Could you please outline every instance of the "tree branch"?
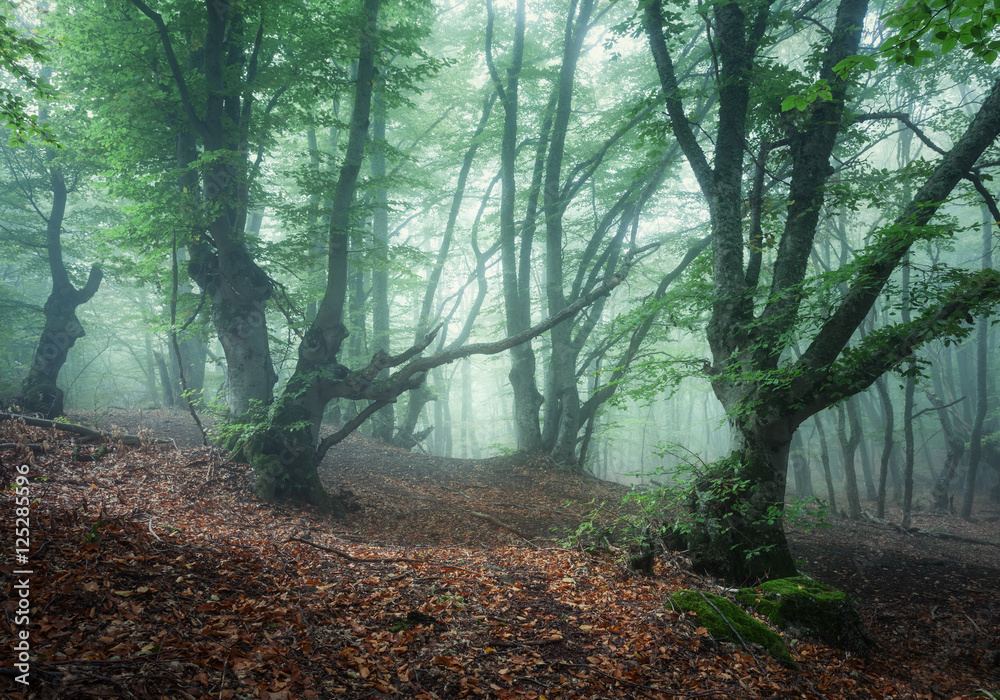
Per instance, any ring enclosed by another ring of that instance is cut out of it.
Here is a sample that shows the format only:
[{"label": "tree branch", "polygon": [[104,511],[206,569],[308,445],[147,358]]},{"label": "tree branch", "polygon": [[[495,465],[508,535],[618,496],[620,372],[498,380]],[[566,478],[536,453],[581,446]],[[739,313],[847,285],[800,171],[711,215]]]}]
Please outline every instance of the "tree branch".
[{"label": "tree branch", "polygon": [[673,63],[663,35],[663,20],[661,0],[652,0],[645,4],[643,24],[648,38],[658,73],[673,131],[710,205],[714,205],[716,191],[712,170],[688,120],[681,100]]},{"label": "tree branch", "polygon": [[157,30],[181,98],[182,106],[190,122],[204,139],[209,136],[206,124],[196,113],[183,73],[174,53],[167,28],[160,14],[153,10],[141,0],[131,0],[132,4],[145,15],[152,20]]},{"label": "tree branch", "polygon": [[853,121],[858,122],[892,119],[895,119],[901,122],[906,126],[930,149],[942,155],[947,155],[947,151],[936,145],[910,118],[908,114],[897,112],[877,112],[856,116]]},{"label": "tree branch", "polygon": [[618,272],[591,292],[547,319],[515,335],[496,342],[473,344],[445,350],[434,355],[414,359],[385,381],[379,382],[369,378],[373,369],[395,366],[418,354],[430,344],[438,330],[430,332],[421,343],[392,358],[381,357],[378,353],[365,369],[354,373],[336,382],[339,387],[331,387],[332,395],[356,399],[361,398],[373,401],[351,421],[338,431],[322,440],[319,445],[320,457],[332,446],[342,440],[380,408],[395,401],[400,394],[420,386],[431,369],[474,355],[490,355],[499,353],[529,341],[576,314],[602,297],[607,295],[625,279],[637,256],[647,251],[652,246],[645,246],[631,252]]},{"label": "tree branch", "polygon": [[812,387],[802,398],[800,407],[795,409],[795,413],[803,412],[806,417],[846,397],[863,391],[882,375],[896,367],[919,347],[934,339],[962,335],[968,330],[961,326],[962,322],[972,323],[974,312],[986,306],[992,307],[1000,303],[1000,272],[987,268],[976,273],[954,287],[947,301],[908,324],[901,324],[869,334],[852,354],[857,358],[849,367],[838,369],[836,377],[831,377],[829,372],[824,372],[825,381],[813,382]]},{"label": "tree branch", "polygon": [[893,234],[885,236],[885,244],[871,262],[862,267],[841,304],[822,327],[802,356],[800,363],[802,367],[815,370],[831,365],[849,341],[854,332],[869,312],[888,280],[919,234],[920,229],[927,224],[959,181],[969,173],[976,161],[1000,134],[1000,80],[994,82],[990,93],[963,136],[940,162],[892,226],[887,227]]}]

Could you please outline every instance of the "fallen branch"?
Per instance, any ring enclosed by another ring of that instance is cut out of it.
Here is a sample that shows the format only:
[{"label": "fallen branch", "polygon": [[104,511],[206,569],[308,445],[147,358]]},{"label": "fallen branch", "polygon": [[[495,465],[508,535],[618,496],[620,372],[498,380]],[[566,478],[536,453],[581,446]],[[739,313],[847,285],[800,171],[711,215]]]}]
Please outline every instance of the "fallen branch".
[{"label": "fallen branch", "polygon": [[124,434],[120,435],[93,429],[81,425],[61,422],[17,414],[5,413],[0,413],[0,422],[10,420],[23,420],[25,424],[37,427],[51,428],[65,432],[70,432],[83,437],[77,442],[84,443],[101,440],[120,441],[125,445],[137,447],[146,442],[152,442],[158,444],[171,444],[173,440],[161,438],[155,438],[147,440],[134,435]]},{"label": "fallen branch", "polygon": [[294,541],[309,545],[318,549],[335,554],[350,561],[361,563],[395,563],[399,562],[421,564],[438,568],[442,568],[463,571],[478,576],[482,573],[456,566],[408,558],[383,558],[361,559],[341,550],[331,547],[324,546],[301,538],[291,537],[286,541]]},{"label": "fallen branch", "polygon": [[496,526],[509,531],[526,541],[530,541],[532,537],[501,521],[490,515],[473,511],[467,511],[470,515],[490,523]]},{"label": "fallen branch", "polygon": [[41,444],[35,443],[4,443],[0,445],[0,449],[13,449],[23,447],[31,450],[31,452],[37,455],[44,454],[45,450]]},{"label": "fallen branch", "polygon": [[558,638],[554,638],[538,640],[528,640],[516,642],[501,642],[497,641],[491,642],[488,646],[499,648],[515,648],[525,646],[543,646],[553,644],[561,643],[565,641],[565,637],[560,637]]},{"label": "fallen branch", "polygon": [[292,541],[299,542],[336,555],[353,562],[364,563],[393,563],[397,562],[418,563],[425,563],[418,560],[407,558],[383,558],[361,559],[339,549],[318,544],[305,539],[295,537],[291,537],[286,541]]},{"label": "fallen branch", "polygon": [[1000,544],[983,540],[975,539],[949,533],[941,533],[923,530],[915,528],[907,529],[893,523],[893,527],[903,533],[910,535],[924,536],[938,539],[942,539],[964,543],[996,547],[1000,547]]}]

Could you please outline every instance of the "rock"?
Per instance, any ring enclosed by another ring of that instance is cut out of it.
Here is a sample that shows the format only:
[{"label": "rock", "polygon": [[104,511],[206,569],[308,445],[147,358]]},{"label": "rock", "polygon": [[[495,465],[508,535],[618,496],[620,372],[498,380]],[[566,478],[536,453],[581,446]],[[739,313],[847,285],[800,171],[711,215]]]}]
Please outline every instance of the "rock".
[{"label": "rock", "polygon": [[796,635],[810,637],[830,646],[864,657],[868,655],[869,641],[862,620],[852,600],[843,592],[803,576],[767,581],[754,588],[745,588],[735,595],[737,600],[764,615],[775,625]]},{"label": "rock", "polygon": [[700,624],[704,626],[715,639],[727,641],[742,647],[748,644],[758,645],[784,664],[793,668],[797,667],[780,635],[761,621],[753,617],[730,600],[717,595],[688,590],[681,590],[668,597],[666,607],[686,612],[694,612]]}]

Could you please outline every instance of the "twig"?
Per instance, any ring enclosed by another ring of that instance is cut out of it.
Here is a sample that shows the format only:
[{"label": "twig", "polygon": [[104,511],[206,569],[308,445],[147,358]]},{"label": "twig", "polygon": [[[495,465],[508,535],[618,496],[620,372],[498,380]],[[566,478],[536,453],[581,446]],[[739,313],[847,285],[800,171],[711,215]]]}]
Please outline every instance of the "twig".
[{"label": "twig", "polygon": [[147,524],[147,527],[149,531],[153,536],[153,537],[159,541],[162,541],[160,537],[152,530],[152,516],[151,514]]},{"label": "twig", "polygon": [[699,594],[708,605],[725,621],[727,625],[739,641],[741,645],[753,659],[758,668],[764,670],[760,662],[753,653],[749,645],[738,632],[730,621],[719,609],[716,605],[710,601],[701,590],[696,590]]},{"label": "twig", "polygon": [[520,537],[526,541],[530,542],[531,537],[511,526],[506,524],[492,516],[474,511],[466,511],[471,515],[475,517],[507,530]]},{"label": "twig", "polygon": [[324,551],[335,554],[350,561],[362,563],[392,563],[396,562],[419,563],[426,563],[418,560],[407,558],[381,558],[361,559],[339,549],[322,545],[297,537],[291,537],[286,540],[303,543]]},{"label": "twig", "polygon": [[437,484],[438,487],[443,489],[457,493],[469,500],[474,500],[469,496],[462,491],[461,490],[448,487],[441,484]]},{"label": "twig", "polygon": [[912,416],[911,420],[914,420],[918,417],[926,413],[933,411],[940,411],[948,408],[964,400],[967,398],[963,396],[958,399],[947,404],[939,406],[933,406],[929,408],[926,408],[918,412]]},{"label": "twig", "polygon": [[503,648],[516,648],[526,646],[545,646],[547,645],[561,643],[565,641],[565,637],[560,637],[558,638],[554,638],[538,640],[528,640],[516,642],[492,642],[487,646]]},{"label": "twig", "polygon": [[222,675],[220,681],[220,691],[219,696],[220,700],[222,700],[225,685],[226,669],[228,665],[228,661],[230,660],[231,652],[229,656],[226,657],[222,671]]}]

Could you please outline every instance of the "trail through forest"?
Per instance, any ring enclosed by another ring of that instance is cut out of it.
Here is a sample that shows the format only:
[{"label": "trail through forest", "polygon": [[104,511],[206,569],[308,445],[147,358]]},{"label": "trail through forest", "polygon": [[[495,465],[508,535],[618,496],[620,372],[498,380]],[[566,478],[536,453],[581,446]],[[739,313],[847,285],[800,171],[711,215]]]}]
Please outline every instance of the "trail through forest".
[{"label": "trail through forest", "polygon": [[[2,482],[12,484],[18,463],[29,463],[31,497],[31,684],[26,694],[4,661],[0,689],[9,698],[306,698],[344,697],[653,698],[960,698],[1000,691],[1000,512],[994,504],[980,506],[975,523],[923,513],[914,515],[915,534],[872,522],[854,523],[834,517],[829,528],[788,533],[801,570],[856,597],[874,644],[871,659],[858,659],[810,641],[785,638],[799,669],[787,669],[758,648],[748,651],[712,640],[696,618],[663,607],[665,598],[680,587],[721,592],[716,582],[687,572],[683,553],[661,552],[653,577],[642,577],[625,567],[626,552],[613,546],[597,553],[559,547],[557,541],[594,515],[608,522],[626,489],[525,459],[452,460],[387,448],[356,434],[330,451],[321,474],[329,491],[353,494],[354,510],[346,521],[332,521],[311,510],[264,504],[252,494],[250,470],[205,447],[185,415],[161,412],[75,416],[90,425],[174,439],[174,444],[116,445],[97,458],[98,445],[74,447],[67,434],[0,422]],[[14,600],[6,602],[0,647],[12,649]],[[5,551],[12,551],[12,517],[2,535]]]}]

